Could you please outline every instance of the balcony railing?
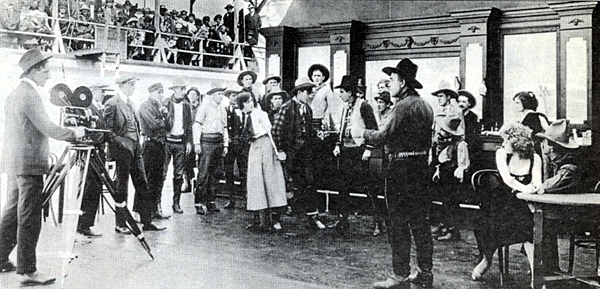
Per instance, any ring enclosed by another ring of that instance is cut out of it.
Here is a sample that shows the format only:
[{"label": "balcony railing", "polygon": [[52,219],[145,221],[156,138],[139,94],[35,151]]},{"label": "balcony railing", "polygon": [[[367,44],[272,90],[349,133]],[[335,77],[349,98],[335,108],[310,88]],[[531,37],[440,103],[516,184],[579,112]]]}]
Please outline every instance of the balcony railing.
[{"label": "balcony railing", "polygon": [[[28,49],[33,47],[37,47],[43,50],[58,53],[81,55],[96,53],[104,53],[117,55],[121,59],[129,59],[149,61],[157,63],[170,63],[190,66],[224,68],[232,68],[243,60],[243,68],[249,60],[264,59],[265,51],[265,46],[251,46],[245,43],[231,42],[171,33],[120,26],[62,18],[48,17],[48,34],[28,31],[0,29],[0,45],[5,47],[22,48]],[[82,33],[85,29],[88,33]]]}]

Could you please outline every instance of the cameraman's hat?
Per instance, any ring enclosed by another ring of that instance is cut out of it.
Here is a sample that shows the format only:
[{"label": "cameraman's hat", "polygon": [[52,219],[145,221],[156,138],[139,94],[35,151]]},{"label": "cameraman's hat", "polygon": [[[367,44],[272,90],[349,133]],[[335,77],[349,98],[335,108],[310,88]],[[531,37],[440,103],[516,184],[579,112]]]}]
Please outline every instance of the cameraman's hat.
[{"label": "cameraman's hat", "polygon": [[29,69],[35,65],[52,57],[51,55],[46,55],[48,56],[43,55],[41,51],[38,49],[31,49],[24,53],[20,60],[19,60],[18,64],[23,71],[19,78],[23,78],[25,74],[29,71]]}]

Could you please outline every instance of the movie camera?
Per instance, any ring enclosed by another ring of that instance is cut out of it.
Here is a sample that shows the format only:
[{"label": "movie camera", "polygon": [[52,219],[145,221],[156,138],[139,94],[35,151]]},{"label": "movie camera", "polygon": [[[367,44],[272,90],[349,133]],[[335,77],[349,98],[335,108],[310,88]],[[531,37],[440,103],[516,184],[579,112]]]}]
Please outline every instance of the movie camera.
[{"label": "movie camera", "polygon": [[84,127],[88,129],[95,129],[98,118],[97,116],[93,116],[87,108],[91,103],[93,98],[92,92],[88,87],[82,86],[78,87],[73,91],[66,85],[62,83],[59,83],[52,88],[50,92],[50,102],[55,105],[61,107],[60,118],[60,125],[67,127]]}]

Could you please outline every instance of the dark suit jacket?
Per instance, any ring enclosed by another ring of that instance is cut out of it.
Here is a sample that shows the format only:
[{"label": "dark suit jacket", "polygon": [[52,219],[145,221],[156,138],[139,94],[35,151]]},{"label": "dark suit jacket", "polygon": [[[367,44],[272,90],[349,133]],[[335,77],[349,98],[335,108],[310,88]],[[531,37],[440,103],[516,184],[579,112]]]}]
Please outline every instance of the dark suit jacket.
[{"label": "dark suit jacket", "polygon": [[18,87],[7,97],[5,108],[5,129],[2,156],[2,172],[17,175],[42,175],[48,172],[48,168],[49,148],[48,137],[60,140],[71,141],[75,141],[75,134],[73,130],[62,127],[52,122],[45,110],[40,96],[33,87],[29,83],[22,81]]},{"label": "dark suit jacket", "polygon": [[[127,103],[118,95],[116,95],[105,102],[105,109],[103,114],[107,129],[111,130],[112,134],[111,133],[108,140],[109,144],[108,148],[110,153],[116,152],[124,148],[133,153],[134,147],[132,141],[128,141],[125,136],[127,124],[127,119],[125,113]],[[137,117],[132,109],[133,118],[135,119],[136,125],[138,125]],[[139,133],[139,126],[138,131]]]},{"label": "dark suit jacket", "polygon": [[234,143],[239,144],[244,141],[244,137],[243,132],[244,128],[243,123],[244,120],[238,115],[233,107],[229,106],[226,108],[227,118],[227,123],[228,135],[230,139],[230,145]]}]

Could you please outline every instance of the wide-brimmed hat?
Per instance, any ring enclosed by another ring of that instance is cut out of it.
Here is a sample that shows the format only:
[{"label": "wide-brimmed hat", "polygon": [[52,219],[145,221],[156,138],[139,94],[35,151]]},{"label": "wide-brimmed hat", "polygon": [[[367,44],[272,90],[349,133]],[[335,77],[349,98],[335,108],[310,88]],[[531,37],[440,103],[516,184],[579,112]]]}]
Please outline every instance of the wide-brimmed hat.
[{"label": "wide-brimmed hat", "polygon": [[308,88],[312,88],[316,86],[316,85],[312,83],[312,82],[309,78],[305,77],[301,77],[295,81],[295,86],[292,90],[291,93],[292,95],[296,95],[297,91],[300,90]]},{"label": "wide-brimmed hat", "polygon": [[404,58],[398,63],[396,67],[386,67],[381,70],[388,75],[395,73],[402,77],[408,85],[409,83],[413,88],[418,89],[423,88],[422,84],[416,80],[416,76],[418,68],[419,67],[408,58]]},{"label": "wide-brimmed hat", "polygon": [[139,80],[139,78],[129,75],[120,75],[115,81],[116,84],[119,85],[123,84],[128,82],[135,81]]},{"label": "wide-brimmed hat", "polygon": [[288,100],[290,99],[288,93],[282,90],[282,91],[271,92],[265,95],[265,98],[269,103],[273,97],[273,96],[277,95],[281,95],[282,99],[282,100],[284,103]]},{"label": "wide-brimmed hat", "polygon": [[441,114],[436,117],[436,123],[445,131],[451,134],[456,136],[460,136],[464,134],[459,130],[462,120],[458,113],[452,112],[451,113],[445,114]]},{"label": "wide-brimmed hat", "polygon": [[228,89],[224,91],[224,96],[226,97],[230,97],[230,95],[235,93],[236,94],[240,93],[240,91]]},{"label": "wide-brimmed hat", "polygon": [[172,85],[168,88],[171,90],[176,89],[174,88],[185,87],[187,86],[187,84],[183,79],[179,78],[175,78],[172,83]]},{"label": "wide-brimmed hat", "polygon": [[235,7],[231,4],[227,4],[227,5],[223,8],[227,10],[228,9],[233,8]]},{"label": "wide-brimmed hat", "polygon": [[254,84],[255,83],[257,79],[257,75],[254,71],[248,70],[243,72],[238,75],[237,82],[239,86],[243,86],[242,80],[244,76],[249,75],[251,75],[252,79],[252,83]]},{"label": "wide-brimmed hat", "polygon": [[569,120],[565,119],[560,119],[551,124],[544,132],[538,133],[534,136],[546,139],[568,149],[575,149],[579,147],[579,144],[575,140],[571,130],[569,127]]},{"label": "wide-brimmed hat", "polygon": [[280,76],[274,75],[269,75],[268,77],[264,79],[262,83],[264,84],[262,85],[266,85],[269,80],[274,79],[279,83],[283,80],[282,79]]},{"label": "wide-brimmed hat", "polygon": [[211,95],[217,92],[223,92],[227,89],[225,88],[214,88],[210,90],[205,94],[210,95]]},{"label": "wide-brimmed hat", "polygon": [[27,73],[29,69],[35,65],[52,57],[51,55],[43,55],[41,51],[38,49],[32,49],[25,52],[19,61],[18,64],[23,71],[23,72],[20,76],[20,78],[24,77],[25,73]]},{"label": "wide-brimmed hat", "polygon": [[387,91],[383,91],[376,96],[373,98],[377,101],[379,99],[380,99],[389,104],[391,104],[391,97],[389,92]]},{"label": "wide-brimmed hat", "polygon": [[477,101],[473,94],[465,90],[458,90],[457,92],[459,96],[464,96],[468,98],[469,104],[469,109],[470,109],[476,106]]},{"label": "wide-brimmed hat", "polygon": [[355,76],[351,75],[346,75],[342,77],[341,83],[337,86],[334,87],[335,89],[340,88],[342,88],[347,91],[351,91],[355,93],[357,92],[358,88],[358,80]]},{"label": "wide-brimmed hat", "polygon": [[314,64],[310,66],[308,70],[308,76],[311,81],[312,79],[312,75],[315,70],[318,70],[322,72],[324,77],[323,83],[330,79],[330,72],[328,68],[323,65],[319,64]]},{"label": "wide-brimmed hat", "polygon": [[436,94],[443,93],[450,98],[454,98],[455,100],[458,96],[458,94],[455,90],[455,89],[450,82],[451,81],[445,80],[443,80],[439,83],[437,91],[432,92],[433,97],[438,95]]}]

